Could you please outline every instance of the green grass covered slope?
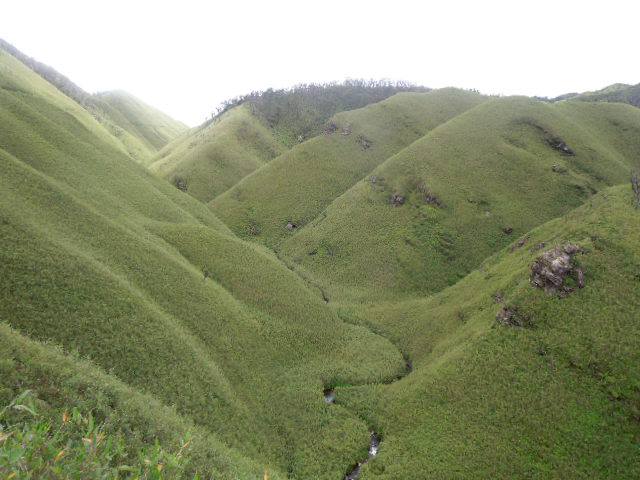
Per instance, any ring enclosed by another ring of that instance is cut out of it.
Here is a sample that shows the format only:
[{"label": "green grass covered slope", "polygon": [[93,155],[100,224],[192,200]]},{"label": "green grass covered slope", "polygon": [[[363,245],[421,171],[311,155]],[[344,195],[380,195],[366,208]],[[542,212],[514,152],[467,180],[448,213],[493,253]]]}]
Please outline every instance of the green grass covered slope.
[{"label": "green grass covered slope", "polygon": [[[337,403],[358,412],[383,436],[379,456],[365,467],[361,479],[432,478],[637,478],[640,473],[640,327],[640,211],[634,208],[629,185],[604,190],[577,209],[528,233],[525,245],[516,242],[490,258],[463,280],[435,295],[406,302],[387,303],[343,311],[342,315],[389,336],[413,361],[414,372],[392,385],[337,388]],[[583,249],[572,260],[584,273],[584,286],[566,295],[551,294],[531,284],[532,265],[545,251],[571,243]],[[522,328],[499,323],[495,317],[504,307],[513,311]]]},{"label": "green grass covered slope", "polygon": [[187,131],[187,126],[128,93],[120,90],[97,93],[92,96],[93,103],[100,111],[110,125],[114,135],[124,141],[129,136],[140,141],[145,150],[142,154],[138,154],[138,158],[144,163],[148,163],[153,155],[168,143]]},{"label": "green grass covered slope", "polygon": [[482,260],[533,228],[578,206],[603,187],[628,181],[629,172],[640,155],[640,110],[621,104],[575,102],[547,103],[518,97],[490,100],[446,122],[388,160],[334,202],[313,222],[287,240],[282,247],[282,254],[322,283],[333,301],[373,301],[435,292],[455,283],[479,265]]},{"label": "green grass covered slope", "polygon": [[444,89],[425,93],[399,93],[383,101],[360,109],[337,114],[326,124],[324,133],[296,146],[247,177],[210,203],[213,210],[240,237],[252,237],[272,247],[295,233],[295,229],[288,229],[286,224],[291,223],[299,229],[317,216],[334,200],[383,161],[442,123],[487,99],[478,94],[454,89]]},{"label": "green grass covered slope", "polygon": [[[87,110],[96,120],[100,122],[130,156],[140,163],[148,164],[153,156],[168,142],[187,130],[186,126],[124,91],[105,92],[93,95],[87,92],[53,68],[26,55],[9,43],[0,38],[0,49],[17,59],[65,95]],[[11,75],[8,70],[5,75]]]},{"label": "green grass covered slope", "polygon": [[[0,162],[3,172],[0,181],[0,319],[13,330],[2,332],[3,360],[18,361],[12,342],[44,342],[91,361],[106,376],[155,400],[142,417],[154,416],[153,408],[172,405],[181,420],[158,419],[158,429],[171,427],[171,422],[184,422],[183,432],[191,424],[216,441],[199,443],[207,470],[200,470],[201,478],[233,477],[227,459],[239,458],[237,478],[259,478],[247,475],[257,465],[268,467],[272,478],[338,478],[346,471],[369,436],[366,423],[345,409],[331,408],[321,399],[324,385],[378,382],[393,378],[405,367],[401,354],[390,342],[362,327],[344,323],[308,286],[267,251],[237,239],[203,204],[156,177],[131,159],[105,128],[85,110],[11,56],[0,51]],[[28,384],[3,376],[4,400],[26,386],[49,403],[49,383],[34,381]],[[98,400],[89,398],[83,410],[101,410]],[[142,421],[124,411],[123,425]],[[49,360],[34,359],[34,369],[45,369]],[[154,435],[146,434],[143,441],[152,446]],[[175,446],[169,441],[166,451],[175,453]],[[60,398],[57,409],[68,400]]]},{"label": "green grass covered slope", "polygon": [[640,84],[636,85],[618,84],[613,84],[603,89],[592,92],[587,92],[580,94],[576,94],[572,99],[591,102],[596,101],[627,103],[636,107],[640,107]]},{"label": "green grass covered slope", "polygon": [[253,115],[247,105],[241,105],[226,112],[216,119],[190,131],[165,147],[155,157],[150,169],[199,200],[206,203],[231,187],[243,178],[285,151],[286,147],[276,139],[272,131]]}]

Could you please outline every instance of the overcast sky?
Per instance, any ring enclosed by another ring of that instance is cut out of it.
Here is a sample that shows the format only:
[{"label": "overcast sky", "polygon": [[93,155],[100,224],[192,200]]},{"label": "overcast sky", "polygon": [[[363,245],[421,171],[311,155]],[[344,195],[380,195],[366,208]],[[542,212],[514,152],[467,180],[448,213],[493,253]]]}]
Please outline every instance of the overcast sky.
[{"label": "overcast sky", "polygon": [[113,0],[106,2],[4,0],[0,15],[0,36],[25,53],[52,66],[90,92],[122,88],[192,126],[201,123],[222,100],[254,90],[289,86],[303,82],[320,82],[350,78],[382,78],[409,81],[431,87],[455,86],[478,89],[485,93],[553,96],[572,91],[594,90],[612,83],[639,83],[640,1],[611,0],[598,2],[554,0],[512,1],[363,1],[335,0],[259,1],[231,0],[222,2]]}]

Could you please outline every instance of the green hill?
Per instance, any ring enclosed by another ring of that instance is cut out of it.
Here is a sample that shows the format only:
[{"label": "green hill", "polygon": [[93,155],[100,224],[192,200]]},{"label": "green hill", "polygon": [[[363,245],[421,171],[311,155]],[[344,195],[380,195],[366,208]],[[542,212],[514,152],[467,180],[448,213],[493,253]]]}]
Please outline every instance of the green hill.
[{"label": "green hill", "polygon": [[[636,85],[618,84],[613,84],[603,89],[592,92],[587,92],[580,94],[571,94],[569,99],[592,102],[597,101],[606,102],[627,103],[636,107],[640,107],[640,84]],[[559,96],[557,100],[566,99]]]},{"label": "green hill", "polygon": [[115,136],[120,137],[126,132],[133,137],[140,140],[147,151],[147,157],[151,156],[187,130],[186,125],[173,119],[162,112],[146,104],[132,95],[119,90],[97,93],[92,98],[94,103],[111,123],[116,127],[113,132]]},{"label": "green hill", "polygon": [[113,135],[131,157],[143,164],[148,164],[155,153],[168,142],[187,130],[186,126],[129,94],[122,91],[105,92],[93,95],[85,91],[66,77],[51,67],[29,57],[7,42],[0,38],[0,49],[8,53],[20,61],[60,91],[83,107]]},{"label": "green hill", "polygon": [[[388,386],[338,387],[336,403],[356,411],[383,437],[379,456],[365,467],[361,479],[432,478],[636,478],[640,473],[640,437],[639,340],[640,284],[638,277],[640,262],[640,212],[634,208],[629,186],[611,188],[591,198],[587,204],[528,233],[529,242],[522,247],[516,242],[482,263],[481,267],[455,285],[429,298],[373,306],[350,317],[390,337],[413,361],[414,371],[403,379]],[[584,250],[573,258],[585,274],[585,287],[563,296],[548,294],[530,283],[531,265],[545,251],[571,242]],[[514,311],[524,327],[502,325],[495,317],[504,308]]]},{"label": "green hill", "polygon": [[[337,114],[326,124],[324,133],[296,146],[243,180],[210,203],[214,211],[240,237],[253,237],[270,246],[275,246],[318,215],[335,199],[386,159],[434,128],[486,99],[478,94],[454,89],[444,89],[425,93],[402,93],[363,108]],[[288,223],[297,226],[291,230],[286,227]]]},{"label": "green hill", "polygon": [[[455,283],[475,268],[487,257],[538,225],[578,206],[603,187],[627,181],[631,168],[640,156],[640,110],[621,104],[573,102],[550,104],[524,98],[504,98],[485,102],[435,129],[385,162],[333,203],[313,222],[286,241],[281,252],[322,283],[331,298],[337,301],[386,299],[435,292]],[[402,197],[402,203],[393,201],[394,196]]]},{"label": "green hill", "polygon": [[200,200],[208,203],[244,178],[293,146],[322,133],[326,121],[339,112],[357,109],[385,99],[398,92],[427,91],[425,88],[388,82],[368,82],[353,80],[337,84],[315,85],[300,85],[290,89],[272,90],[253,93],[232,99],[222,105],[214,117],[164,148],[155,158],[151,169]]},{"label": "green hill", "polygon": [[[490,98],[456,89],[401,93],[359,109],[338,113],[322,124],[321,133],[285,151],[284,133],[301,118],[323,118],[284,111],[272,125],[248,104],[227,110],[214,122],[186,133],[166,146],[151,173],[133,153],[155,150],[151,134],[130,119],[159,116],[122,94],[108,100],[113,114],[98,115],[54,74],[37,74],[29,60],[0,50],[0,440],[0,478],[70,478],[295,480],[352,478],[360,471],[360,479],[495,478],[637,478],[640,474],[640,215],[627,177],[640,156],[640,110],[620,103],[572,101],[549,103],[523,98]],[[255,170],[207,205],[196,198],[224,188],[246,173]],[[113,136],[118,120],[124,134]]]},{"label": "green hill", "polygon": [[182,189],[199,200],[208,202],[231,187],[246,176],[286,150],[285,146],[276,139],[271,131],[266,127],[252,114],[247,106],[242,105],[228,111],[215,120],[192,130],[171,143],[161,150],[149,168],[174,184],[179,184]]},{"label": "green hill", "polygon": [[[256,464],[270,467],[273,479],[285,474],[305,478],[337,478],[348,468],[368,431],[365,423],[347,411],[327,408],[320,395],[325,384],[373,382],[393,377],[404,367],[401,355],[389,342],[363,328],[343,323],[317,295],[270,253],[236,239],[203,204],[152,175],[129,158],[107,131],[78,105],[6,53],[0,51],[0,122],[0,158],[3,174],[0,180],[0,266],[0,317],[20,334],[45,344],[45,349],[76,353],[131,387],[155,398],[218,439],[219,443],[201,446],[210,464],[207,477],[225,472],[229,449],[236,449]],[[47,402],[52,394],[47,383],[32,385]],[[22,385],[2,376],[3,388],[14,391]],[[337,446],[333,440],[336,435],[344,440]]]}]

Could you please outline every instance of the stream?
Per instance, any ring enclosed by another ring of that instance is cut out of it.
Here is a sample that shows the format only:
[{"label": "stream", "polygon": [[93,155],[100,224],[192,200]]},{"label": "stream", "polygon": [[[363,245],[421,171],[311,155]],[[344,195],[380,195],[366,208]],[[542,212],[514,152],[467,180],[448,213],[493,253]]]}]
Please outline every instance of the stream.
[{"label": "stream", "polygon": [[[367,458],[357,462],[348,472],[345,476],[343,480],[357,480],[360,475],[362,467],[378,454],[379,448],[380,448],[381,438],[375,431],[371,431]],[[335,404],[337,396],[334,388],[326,388],[323,392],[324,401],[328,404]],[[393,383],[403,378],[413,370],[413,366],[411,361],[405,357],[406,365],[406,370],[394,379],[384,384],[388,384]]]}]

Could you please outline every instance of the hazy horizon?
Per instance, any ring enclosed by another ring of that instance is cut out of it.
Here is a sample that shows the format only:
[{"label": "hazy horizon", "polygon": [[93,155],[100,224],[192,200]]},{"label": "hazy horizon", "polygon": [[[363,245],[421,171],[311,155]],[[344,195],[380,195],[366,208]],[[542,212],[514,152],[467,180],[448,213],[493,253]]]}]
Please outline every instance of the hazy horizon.
[{"label": "hazy horizon", "polygon": [[634,23],[640,7],[624,1],[609,1],[606,11],[589,7],[590,2],[581,2],[578,8],[545,0],[527,5],[498,1],[483,2],[482,6],[471,2],[395,2],[392,9],[387,3],[356,2],[344,3],[328,0],[321,4],[305,5],[289,1],[262,3],[239,1],[231,5],[207,5],[192,1],[158,5],[151,2],[128,3],[116,1],[88,10],[83,2],[71,1],[49,3],[30,1],[6,4],[0,24],[0,36],[28,55],[51,66],[89,92],[123,89],[191,126],[200,124],[223,100],[255,90],[290,87],[297,84],[341,81],[350,78],[402,80],[432,88],[449,86],[477,89],[486,94],[555,96],[570,92],[596,90],[614,83],[640,83],[640,68],[633,61],[636,36]]}]

